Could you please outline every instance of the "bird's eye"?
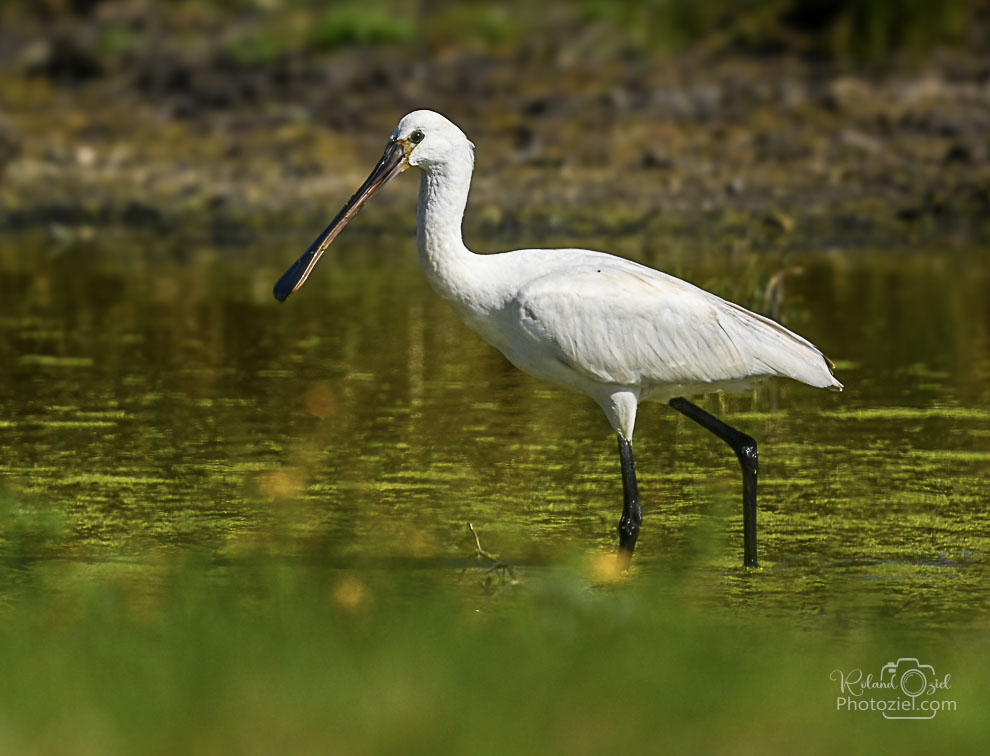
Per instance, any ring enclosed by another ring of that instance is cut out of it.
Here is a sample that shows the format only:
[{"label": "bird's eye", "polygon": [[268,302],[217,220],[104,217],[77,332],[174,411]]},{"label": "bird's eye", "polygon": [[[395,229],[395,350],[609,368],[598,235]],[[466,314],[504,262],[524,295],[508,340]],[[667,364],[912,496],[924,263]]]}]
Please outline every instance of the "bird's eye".
[{"label": "bird's eye", "polygon": [[417,129],[413,131],[410,135],[409,139],[415,144],[419,144],[423,140],[425,135],[422,131]]}]

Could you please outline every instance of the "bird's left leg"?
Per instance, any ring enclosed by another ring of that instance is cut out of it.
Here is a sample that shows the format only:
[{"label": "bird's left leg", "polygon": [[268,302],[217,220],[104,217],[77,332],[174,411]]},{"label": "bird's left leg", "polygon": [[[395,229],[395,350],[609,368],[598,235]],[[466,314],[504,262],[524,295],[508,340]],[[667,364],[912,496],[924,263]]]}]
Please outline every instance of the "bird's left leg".
[{"label": "bird's left leg", "polygon": [[620,543],[619,550],[619,567],[623,569],[629,566],[638,536],[642,518],[642,513],[635,471],[632,444],[619,432],[618,437],[624,496],[623,510],[618,527]]},{"label": "bird's left leg", "polygon": [[757,533],[756,529],[757,509],[756,499],[757,485],[758,458],[756,441],[750,436],[730,426],[684,398],[678,397],[669,401],[670,406],[682,413],[729,444],[736,454],[742,468],[743,490],[744,567],[757,567]]},{"label": "bird's left leg", "polygon": [[619,537],[619,547],[618,562],[620,570],[629,566],[638,536],[642,519],[642,513],[635,470],[632,446],[632,442],[639,397],[637,393],[628,389],[617,389],[596,398],[617,434],[621,466],[623,489],[623,508],[618,527]]}]

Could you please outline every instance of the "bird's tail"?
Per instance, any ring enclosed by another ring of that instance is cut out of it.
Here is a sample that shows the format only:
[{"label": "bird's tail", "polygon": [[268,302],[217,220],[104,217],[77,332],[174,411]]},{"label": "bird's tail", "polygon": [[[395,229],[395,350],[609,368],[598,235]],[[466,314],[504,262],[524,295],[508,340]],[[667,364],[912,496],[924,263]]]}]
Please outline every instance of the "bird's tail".
[{"label": "bird's tail", "polygon": [[750,357],[768,374],[789,377],[812,386],[839,391],[844,387],[834,376],[834,364],[812,343],[773,320],[754,313],[729,301],[731,326],[745,333],[746,338],[741,339],[736,343],[744,343],[752,347]]}]

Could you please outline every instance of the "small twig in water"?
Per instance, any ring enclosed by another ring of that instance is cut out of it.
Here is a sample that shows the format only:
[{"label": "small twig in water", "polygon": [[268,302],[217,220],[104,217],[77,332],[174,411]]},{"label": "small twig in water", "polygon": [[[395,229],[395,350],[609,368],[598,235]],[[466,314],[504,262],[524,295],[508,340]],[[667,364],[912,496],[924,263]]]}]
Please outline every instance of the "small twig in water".
[{"label": "small twig in water", "polygon": [[[475,540],[475,555],[478,559],[486,560],[490,563],[484,574],[489,577],[492,573],[497,573],[501,584],[492,597],[502,592],[505,588],[515,586],[520,584],[512,567],[499,557],[485,550],[480,543],[480,538],[472,523],[468,522],[468,526]],[[484,582],[486,588],[490,587],[490,580],[486,578]]]}]

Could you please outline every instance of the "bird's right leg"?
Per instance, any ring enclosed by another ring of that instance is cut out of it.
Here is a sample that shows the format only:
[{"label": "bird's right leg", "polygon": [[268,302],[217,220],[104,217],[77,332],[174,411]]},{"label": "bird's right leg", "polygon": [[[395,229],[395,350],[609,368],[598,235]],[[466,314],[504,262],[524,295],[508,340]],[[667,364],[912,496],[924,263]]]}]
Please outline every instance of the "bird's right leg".
[{"label": "bird's right leg", "polygon": [[619,549],[619,558],[620,568],[628,567],[635,547],[642,518],[642,514],[635,471],[633,454],[631,442],[619,432],[618,439],[622,476],[624,497],[623,510],[618,527],[620,544]]},{"label": "bird's right leg", "polygon": [[734,428],[681,396],[670,400],[669,405],[725,441],[733,449],[741,466],[743,479],[743,509],[744,567],[758,567],[757,556],[757,485],[758,455],[756,441],[750,436]]}]

